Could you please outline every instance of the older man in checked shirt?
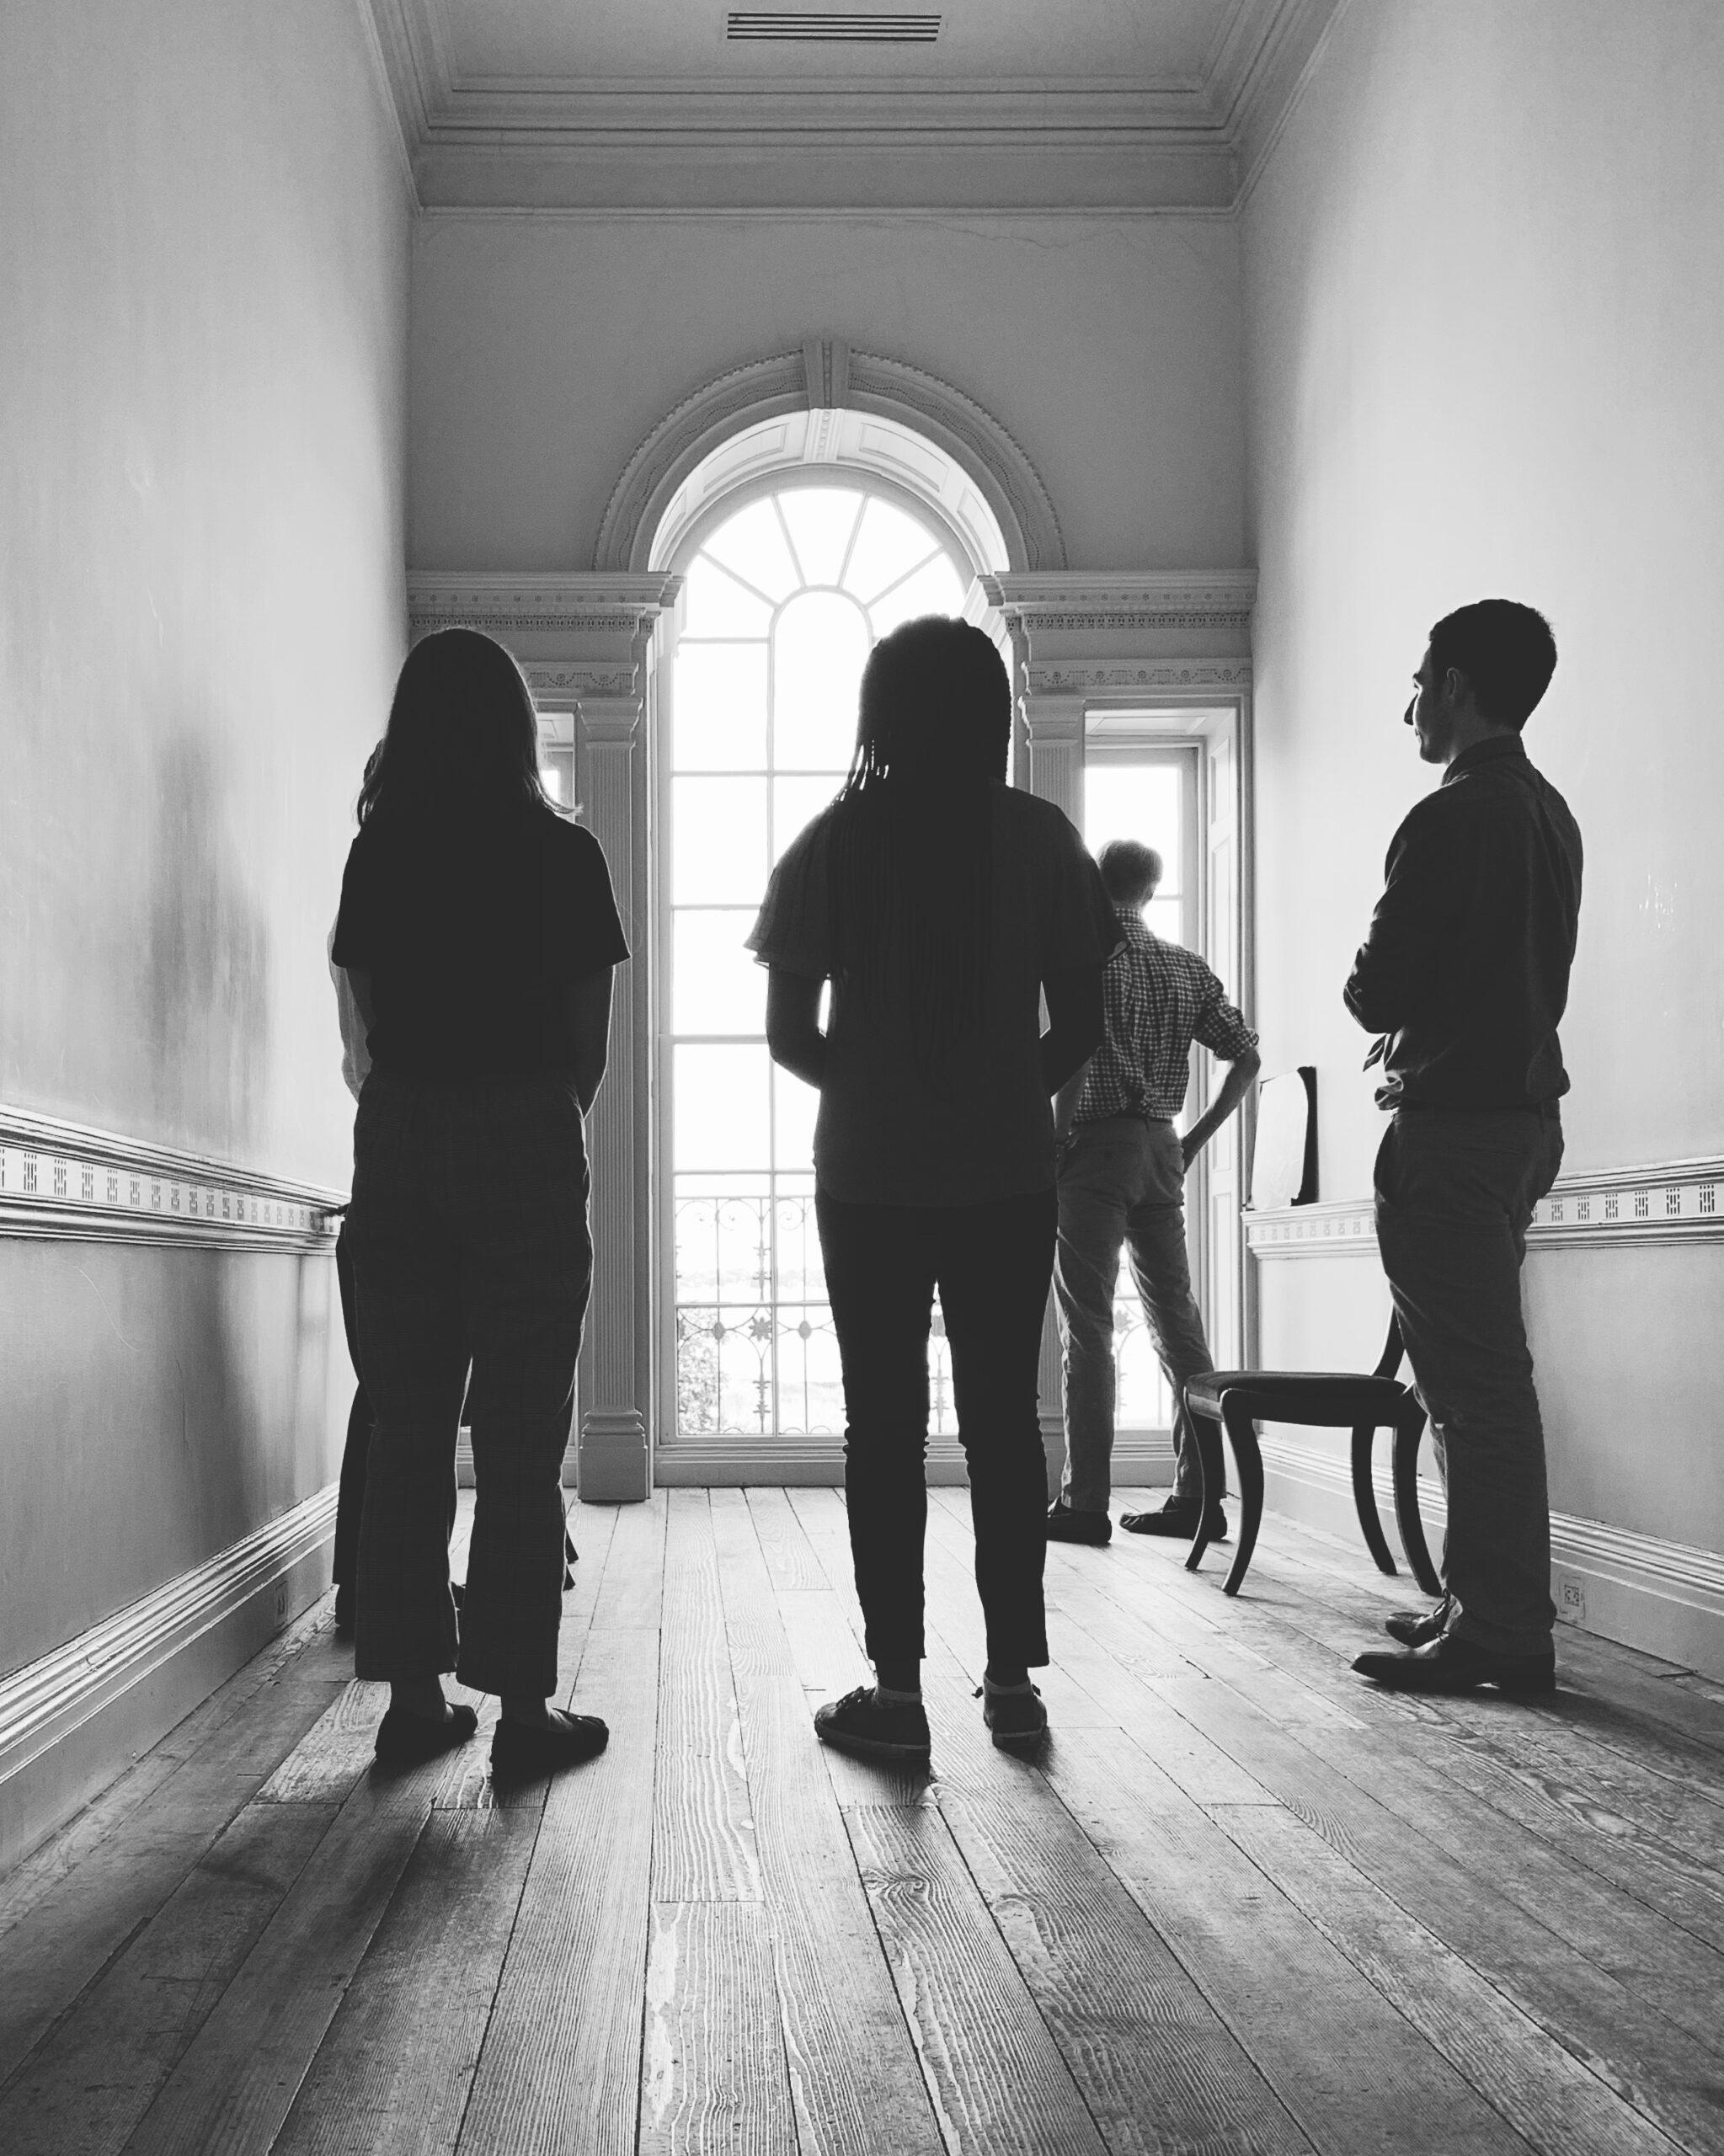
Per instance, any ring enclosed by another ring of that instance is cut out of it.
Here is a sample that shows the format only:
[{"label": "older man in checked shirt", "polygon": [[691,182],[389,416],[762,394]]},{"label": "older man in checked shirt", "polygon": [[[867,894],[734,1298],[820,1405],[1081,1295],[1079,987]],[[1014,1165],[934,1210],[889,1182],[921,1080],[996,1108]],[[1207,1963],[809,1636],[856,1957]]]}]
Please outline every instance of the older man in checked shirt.
[{"label": "older man in checked shirt", "polygon": [[[1101,876],[1126,940],[1104,970],[1106,1038],[1089,1065],[1059,1095],[1055,1121],[1062,1134],[1055,1283],[1065,1363],[1066,1460],[1061,1497],[1047,1518],[1049,1538],[1097,1545],[1111,1540],[1110,1466],[1116,1409],[1112,1315],[1120,1254],[1124,1246],[1175,1406],[1176,1481],[1172,1495],[1159,1510],[1121,1516],[1129,1532],[1191,1537],[1203,1505],[1200,1468],[1182,1390],[1188,1380],[1214,1368],[1189,1278],[1183,1206],[1183,1177],[1202,1147],[1234,1111],[1260,1067],[1256,1039],[1210,969],[1193,953],[1150,932],[1141,916],[1163,873],[1160,855],[1134,841],[1114,841],[1099,856]],[[1196,1039],[1230,1065],[1214,1100],[1182,1139],[1173,1126],[1187,1094],[1191,1043]]]}]

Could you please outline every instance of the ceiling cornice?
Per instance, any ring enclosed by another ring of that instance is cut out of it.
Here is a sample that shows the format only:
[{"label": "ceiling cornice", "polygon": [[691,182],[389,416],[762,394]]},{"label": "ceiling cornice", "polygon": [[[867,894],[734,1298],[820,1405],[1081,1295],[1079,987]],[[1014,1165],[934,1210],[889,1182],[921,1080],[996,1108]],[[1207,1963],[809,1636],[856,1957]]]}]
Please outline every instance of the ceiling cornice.
[{"label": "ceiling cornice", "polygon": [[709,81],[456,77],[446,0],[362,0],[375,20],[377,45],[423,207],[654,211],[705,210],[1225,211],[1235,207],[1302,83],[1337,0],[1234,0],[1197,80],[1054,80],[1028,87],[915,77],[714,88]]}]

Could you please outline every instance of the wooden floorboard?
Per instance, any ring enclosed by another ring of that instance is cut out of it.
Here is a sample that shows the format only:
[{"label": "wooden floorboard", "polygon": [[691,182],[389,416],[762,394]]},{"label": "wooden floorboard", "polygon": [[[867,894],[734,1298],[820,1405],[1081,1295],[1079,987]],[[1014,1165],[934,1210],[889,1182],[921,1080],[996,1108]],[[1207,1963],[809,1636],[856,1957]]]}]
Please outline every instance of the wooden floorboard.
[{"label": "wooden floorboard", "polygon": [[1223,1549],[1192,1576],[1178,1545],[1120,1535],[1108,1549],[1049,1548],[1049,1744],[1032,1764],[992,1746],[974,1691],[985,1657],[966,1492],[932,1492],[927,1543],[929,1772],[880,1769],[819,1745],[813,1710],[867,1678],[841,1492],[812,1488],[660,1492],[643,1506],[575,1508],[579,1562],[559,1640],[559,1695],[611,1724],[610,1749],[581,1769],[499,1791],[488,1772],[490,1699],[478,1741],[420,1771],[380,1777],[371,1752],[384,1688],[356,1684],[323,1607],[216,1695],[0,1886],[0,2146],[8,2156],[460,2151],[462,2156],[905,2156],[1255,2152],[1257,2156],[1718,2156],[1724,2149],[1724,1687],[1593,1638],[1559,1636],[1561,1686],[1553,1700],[1414,1700],[1366,1686],[1348,1665],[1410,1593],[1346,1543],[1270,1517],[1242,1595],[1221,1594]]}]

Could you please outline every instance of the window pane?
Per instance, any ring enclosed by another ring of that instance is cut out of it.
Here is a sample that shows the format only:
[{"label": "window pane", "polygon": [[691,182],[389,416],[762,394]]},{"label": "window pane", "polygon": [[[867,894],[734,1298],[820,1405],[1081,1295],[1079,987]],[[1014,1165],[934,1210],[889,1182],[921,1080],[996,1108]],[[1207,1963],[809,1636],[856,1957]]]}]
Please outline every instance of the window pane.
[{"label": "window pane", "polygon": [[876,640],[907,620],[931,614],[957,617],[962,611],[967,590],[948,558],[942,553],[889,590],[868,610]]},{"label": "window pane", "polygon": [[761,769],[766,760],[767,647],[703,644],[685,641],[680,643],[675,658],[673,769]]},{"label": "window pane", "polygon": [[1162,855],[1165,873],[1159,889],[1168,899],[1182,891],[1182,765],[1172,762],[1135,764],[1087,764],[1084,774],[1083,837],[1092,856],[1112,840],[1129,838],[1154,848]]},{"label": "window pane", "polygon": [[849,599],[830,593],[803,593],[779,614],[774,639],[774,762],[781,767],[839,771],[847,766],[855,737],[859,683],[869,648],[867,624],[860,609]]},{"label": "window pane", "polygon": [[768,870],[766,841],[766,782],[765,779],[678,776],[672,780],[673,904],[758,905],[764,891]]},{"label": "window pane", "polygon": [[759,1170],[769,1165],[769,1063],[765,1046],[679,1045],[674,1049],[675,1156],[679,1167],[708,1173],[724,1169]]},{"label": "window pane", "polygon": [[743,943],[756,917],[752,909],[676,913],[673,915],[672,1030],[678,1034],[764,1034],[766,974]]},{"label": "window pane", "polygon": [[687,571],[684,599],[684,634],[698,637],[766,637],[771,629],[771,605],[748,589],[703,552],[697,556]]},{"label": "window pane", "polygon": [[1145,909],[1144,920],[1150,931],[1169,942],[1182,944],[1184,941],[1183,923],[1183,901],[1177,897],[1156,899]]},{"label": "window pane", "polygon": [[753,503],[725,522],[705,543],[703,551],[776,604],[789,595],[803,581],[788,547],[773,500],[764,499]]},{"label": "window pane", "polygon": [[773,854],[775,862],[810,821],[830,803],[842,782],[840,775],[828,776],[798,776],[773,780]]},{"label": "window pane", "polygon": [[927,529],[900,509],[878,498],[868,499],[843,579],[843,587],[866,603],[937,551],[937,539]]},{"label": "window pane", "polygon": [[836,584],[864,498],[854,491],[819,488],[788,489],[778,499],[806,582],[811,584]]}]

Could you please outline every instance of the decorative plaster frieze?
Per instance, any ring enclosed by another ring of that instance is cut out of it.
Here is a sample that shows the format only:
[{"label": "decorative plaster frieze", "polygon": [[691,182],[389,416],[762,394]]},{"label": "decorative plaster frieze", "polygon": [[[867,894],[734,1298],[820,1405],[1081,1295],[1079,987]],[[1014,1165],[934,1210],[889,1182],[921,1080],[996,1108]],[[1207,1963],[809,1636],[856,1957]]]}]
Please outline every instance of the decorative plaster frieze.
[{"label": "decorative plaster frieze", "polygon": [[1026,686],[1033,693],[1082,693],[1127,689],[1209,688],[1231,690],[1249,686],[1252,677],[1252,661],[1243,658],[1228,662],[1185,666],[1139,666],[1065,662],[1029,665],[1025,673]]},{"label": "decorative plaster frieze", "polygon": [[207,1157],[163,1148],[0,1106],[0,1236],[67,1241],[169,1243],[206,1248],[323,1249],[333,1241],[344,1194],[261,1176]]},{"label": "decorative plaster frieze", "polygon": [[489,572],[410,572],[407,579],[410,621],[414,633],[449,626],[582,634],[636,635],[649,629],[659,612],[674,603],[682,579],[664,574],[548,573],[530,576]]},{"label": "decorative plaster frieze", "polygon": [[[1724,1159],[1712,1157],[1564,1176],[1536,1208],[1528,1238],[1529,1249],[1580,1246],[1594,1249],[1614,1244],[1668,1244],[1710,1241],[1724,1233]],[[1248,1248],[1261,1259],[1354,1255],[1376,1249],[1372,1201],[1369,1198],[1244,1214]]]},{"label": "decorative plaster frieze", "polygon": [[985,576],[979,580],[990,602],[1011,621],[1064,632],[1134,631],[1150,627],[1248,626],[1255,602],[1257,579],[1253,570],[1228,572],[1154,572],[1099,574],[1081,571]]}]

